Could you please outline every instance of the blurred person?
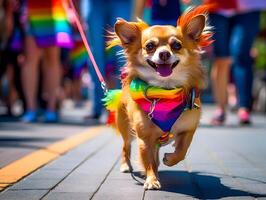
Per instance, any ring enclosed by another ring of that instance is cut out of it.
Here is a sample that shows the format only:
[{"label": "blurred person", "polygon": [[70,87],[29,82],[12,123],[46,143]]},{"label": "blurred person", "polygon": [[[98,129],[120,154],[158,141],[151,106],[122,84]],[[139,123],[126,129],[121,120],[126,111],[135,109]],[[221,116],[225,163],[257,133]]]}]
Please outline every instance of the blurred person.
[{"label": "blurred person", "polygon": [[260,25],[260,31],[257,37],[252,50],[252,57],[254,58],[255,62],[255,72],[253,88],[253,100],[254,98],[253,105],[253,109],[256,111],[266,114],[266,10],[265,10],[261,13],[260,20],[261,18]]},{"label": "blurred person", "polygon": [[[118,71],[119,68],[123,66],[124,62],[118,63],[117,61],[113,61],[107,60],[107,56],[105,50],[105,41],[106,29],[106,25],[113,25],[117,17],[124,18],[125,20],[129,20],[131,16],[132,0],[84,0],[81,2],[83,10],[83,16],[88,19],[88,35],[89,41],[92,47],[93,54],[102,74],[106,77],[106,72],[108,72],[109,76],[107,80],[109,79],[108,83],[108,87],[113,86],[118,84],[112,82],[116,75],[114,71]],[[103,91],[100,83],[94,69],[90,65],[89,69],[92,79],[93,84],[92,103],[92,115],[86,117],[97,119],[102,115],[103,106],[101,100],[103,97]],[[110,56],[114,59],[115,55]],[[85,14],[87,11],[87,15]],[[84,9],[87,8],[87,10]]]},{"label": "blurred person", "polygon": [[227,88],[229,80],[229,76],[230,66],[232,65],[233,78],[235,82],[236,86],[238,101],[238,117],[241,124],[250,124],[250,114],[252,102],[252,82],[253,78],[252,63],[252,59],[250,55],[250,50],[253,42],[258,32],[259,24],[259,14],[261,9],[266,8],[266,1],[260,0],[230,0],[226,1],[218,0],[205,0],[204,3],[216,5],[210,11],[210,22],[214,29],[214,51],[215,57],[211,71],[212,87],[217,106],[214,116],[211,121],[212,124],[217,125],[223,124],[226,118],[227,94]]},{"label": "blurred person", "polygon": [[177,20],[181,13],[181,8],[180,1],[178,0],[148,0],[150,1],[144,0],[136,0],[135,10],[134,13],[136,17],[138,17],[142,18],[143,16],[145,4],[151,4],[151,25],[171,25],[176,26],[176,24]]},{"label": "blurred person", "polygon": [[82,40],[81,40],[80,36],[76,35],[76,37],[74,37],[74,47],[71,51],[70,53],[71,75],[73,86],[73,99],[76,103],[76,105],[81,105],[81,97],[82,75],[84,71],[88,68],[88,55],[85,47]]},{"label": "blurred person", "polygon": [[2,44],[1,62],[0,63],[1,73],[0,78],[5,73],[8,83],[8,92],[7,101],[8,115],[13,115],[12,108],[16,101],[20,99],[24,102],[23,94],[21,84],[20,73],[21,75],[21,66],[23,61],[23,57],[22,53],[23,49],[23,42],[24,34],[22,25],[23,1],[21,0],[4,0],[3,5],[5,12],[5,39]]},{"label": "blurred person", "polygon": [[0,0],[0,50],[2,50],[2,43],[5,37],[5,33],[4,35],[5,31],[5,11],[4,0]]},{"label": "blurred person", "polygon": [[22,121],[27,122],[34,122],[37,118],[37,104],[36,100],[38,79],[38,71],[39,63],[42,59],[42,67],[44,99],[47,101],[47,106],[44,115],[44,122],[56,122],[57,118],[56,109],[57,97],[60,87],[61,66],[60,59],[60,47],[69,48],[73,46],[71,35],[71,31],[67,17],[62,4],[63,1],[53,0],[39,1],[31,0],[27,0],[26,9],[28,14],[26,26],[25,53],[25,64],[22,69],[22,82],[25,95],[27,110],[22,118]]},{"label": "blurred person", "polygon": [[231,77],[232,77],[232,73],[230,70],[229,74],[230,72],[229,80],[230,80],[228,85],[227,88],[228,98],[227,103],[228,101],[229,110],[232,112],[234,112],[238,110],[238,104],[237,106],[238,102],[237,97],[236,86],[234,82]]},{"label": "blurred person", "polygon": [[[83,73],[88,69],[88,60],[89,58],[86,49],[79,32],[77,27],[75,23],[73,23],[72,22],[73,36],[73,42],[74,44],[69,53],[69,65],[70,63],[69,78],[70,78],[72,83],[71,96],[75,102],[76,107],[77,106],[81,106],[82,104],[81,100],[82,100],[81,96],[82,78]],[[77,12],[80,16],[84,17],[82,10],[83,11],[82,5],[83,1],[81,0],[76,0],[73,2]],[[87,31],[87,25],[83,18],[82,20],[82,24],[84,31]],[[74,18],[73,21],[74,22]]]}]

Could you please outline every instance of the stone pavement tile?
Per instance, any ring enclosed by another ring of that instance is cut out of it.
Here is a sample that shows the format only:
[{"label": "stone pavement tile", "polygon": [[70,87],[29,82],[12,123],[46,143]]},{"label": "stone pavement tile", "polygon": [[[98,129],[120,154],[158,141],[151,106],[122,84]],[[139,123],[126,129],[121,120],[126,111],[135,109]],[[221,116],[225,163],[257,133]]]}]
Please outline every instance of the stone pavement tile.
[{"label": "stone pavement tile", "polygon": [[9,190],[48,190],[55,186],[58,182],[60,180],[56,179],[25,179],[25,180],[18,183],[13,186],[10,187]]},{"label": "stone pavement tile", "polygon": [[78,193],[78,192],[85,193],[90,193],[92,194],[97,191],[97,190],[107,176],[109,172],[117,161],[120,154],[121,148],[121,140],[115,137],[107,144],[101,149],[98,149],[96,153],[91,157],[84,162],[77,168],[67,177],[56,187],[52,190],[50,192],[44,199],[48,199],[54,193],[63,193],[67,192]]},{"label": "stone pavement tile", "polygon": [[46,200],[88,200],[91,195],[92,197],[92,194],[91,193],[75,192],[54,192],[45,197]]},{"label": "stone pavement tile", "polygon": [[[132,200],[141,200],[144,192],[143,185],[138,183],[137,181],[132,178],[130,173],[122,173],[119,171],[120,163],[117,163],[115,167],[105,181],[101,186],[95,195],[94,194],[93,200],[100,200],[104,199],[113,200],[121,199]],[[144,182],[144,180],[137,177],[137,179],[141,181],[142,182]]]},{"label": "stone pavement tile", "polygon": [[[201,197],[201,194],[197,187],[194,183],[191,175],[186,166],[186,163],[183,161],[172,167],[165,166],[161,160],[161,163],[159,167],[159,176],[161,184],[162,187],[160,191],[153,190],[145,191],[145,200],[162,199],[173,199],[171,200],[180,199],[192,199]],[[169,145],[164,147],[160,150],[160,158],[162,161],[164,153],[168,152],[172,152],[174,151],[173,146]]]},{"label": "stone pavement tile", "polygon": [[[250,198],[251,194],[247,191],[243,190],[243,187],[238,186],[231,177],[215,176],[211,174],[203,173],[195,173],[193,175],[197,185],[199,186],[200,190],[203,194],[203,198],[206,199],[218,199],[226,197],[246,197]],[[225,184],[229,181],[230,185]]]},{"label": "stone pavement tile", "polygon": [[192,172],[195,173],[200,173],[198,172],[212,174],[214,176],[225,175],[225,173],[220,170],[222,169],[219,169],[215,163],[196,163],[192,161],[192,163],[190,159],[187,159],[185,160],[189,169],[192,174]]},{"label": "stone pavement tile", "polygon": [[159,172],[160,181],[162,186],[161,190],[159,191],[146,191],[145,194],[145,200],[152,199],[180,199],[191,199],[196,197],[200,197],[200,195],[201,195],[192,181],[191,178],[190,174],[186,171],[177,171],[171,170],[173,171],[163,171]]},{"label": "stone pavement tile", "polygon": [[[66,176],[69,172],[70,174],[71,169],[46,169],[42,168],[40,169],[31,175],[26,178],[28,179],[33,180],[37,180],[54,179],[59,179],[59,180]],[[77,162],[76,165],[78,164]]]},{"label": "stone pavement tile", "polygon": [[[266,146],[262,143],[252,144],[250,146],[246,140],[249,135],[242,135],[240,136],[236,133],[231,133],[235,136],[230,141],[230,142],[219,140],[221,142],[214,141],[214,143],[208,143],[206,151],[208,151],[210,156],[216,164],[219,169],[221,169],[222,173],[226,175],[225,177],[220,177],[221,181],[225,186],[229,188],[233,188],[244,196],[255,196],[253,197],[264,195],[265,197],[266,191],[266,173],[264,169],[250,161],[249,154],[251,148],[260,150],[263,149],[262,146]],[[263,157],[259,154],[255,157],[260,157],[262,161]],[[237,153],[238,149],[241,149],[241,154]],[[235,140],[235,143],[232,143],[232,140]],[[245,145],[243,148],[243,142]],[[249,138],[250,140],[253,138]]]},{"label": "stone pavement tile", "polygon": [[[203,199],[215,199],[227,197],[242,197],[251,198],[259,194],[255,193],[251,193],[243,183],[243,182],[235,177],[237,175],[231,173],[231,169],[233,169],[228,166],[237,166],[239,167],[244,166],[247,164],[238,158],[231,152],[231,155],[229,156],[228,153],[229,149],[219,149],[219,145],[214,145],[210,148],[205,146],[203,148],[206,152],[206,156],[210,157],[211,161],[208,165],[204,165],[195,163],[189,163],[192,169],[192,173],[197,184],[203,194]],[[224,158],[228,160],[224,163]],[[233,158],[229,160],[228,157],[229,157]],[[186,161],[189,162],[190,160]]]},{"label": "stone pavement tile", "polygon": [[46,190],[8,190],[0,194],[0,200],[38,200],[48,191]]},{"label": "stone pavement tile", "polygon": [[235,165],[225,164],[225,165],[230,171],[230,175],[236,178],[238,178],[242,181],[251,181],[255,183],[264,183],[266,186],[266,175],[260,170],[246,163],[245,165]]},{"label": "stone pavement tile", "polygon": [[61,180],[66,176],[76,167],[88,156],[96,153],[98,148],[100,148],[107,143],[111,139],[114,137],[113,135],[109,133],[110,134],[102,134],[91,140],[60,157],[60,158],[50,163],[37,171],[28,177],[28,179],[39,179],[43,180],[48,179],[57,179]]},{"label": "stone pavement tile", "polygon": [[68,170],[68,169],[72,170],[76,165],[78,163],[82,162],[88,155],[97,153],[98,150],[102,148],[111,140],[115,137],[110,128],[106,128],[105,130],[104,128],[105,133],[99,135],[94,138],[93,138],[84,144],[72,150],[51,163],[43,167],[43,169],[49,169]]},{"label": "stone pavement tile", "polygon": [[[67,171],[71,171],[76,165],[78,163],[82,162],[82,161],[87,155],[88,154],[84,154],[84,155],[79,157],[67,156],[62,157],[56,160],[50,164],[45,166],[44,169],[44,170],[48,169],[49,170],[55,170],[60,171],[58,170]],[[71,155],[73,155],[72,152]]]},{"label": "stone pavement tile", "polygon": [[179,191],[178,193],[174,192],[159,190],[160,191],[153,190],[155,191],[146,191],[145,194],[144,199],[147,200],[161,200],[165,199],[170,200],[189,200],[196,199],[192,196],[183,194],[185,193],[189,194],[189,192],[181,192]]},{"label": "stone pavement tile", "polygon": [[245,185],[243,186],[247,189],[245,190],[248,191],[252,196],[257,197],[266,197],[266,184],[264,183],[254,183],[253,181],[241,180],[241,183]]},{"label": "stone pavement tile", "polygon": [[[45,166],[22,180],[8,189],[5,193],[9,196],[9,193],[13,194],[13,191],[21,191],[23,192],[27,190],[44,189],[51,189],[56,185],[64,178],[77,166],[89,156],[93,154],[94,155],[98,148],[102,148],[102,146],[106,144],[110,139],[115,137],[110,131],[106,134],[101,134],[93,139],[63,155],[61,157]],[[41,196],[44,196],[43,192]],[[70,166],[71,163],[71,168]],[[42,191],[44,190],[39,190]]]},{"label": "stone pavement tile", "polygon": [[97,190],[97,189],[101,183],[102,180],[98,180],[103,177],[97,177],[83,176],[81,179],[80,177],[74,178],[67,178],[57,186],[54,190],[51,190],[47,196],[55,192],[65,192],[84,193],[89,192],[87,193],[92,193]]},{"label": "stone pavement tile", "polygon": [[252,196],[259,196],[263,194],[263,191],[266,191],[265,189],[260,189],[258,188],[265,187],[265,183],[259,183],[260,187],[256,188],[251,186],[257,183],[257,180],[249,181],[245,181],[248,180],[246,176],[240,177],[233,175],[229,175],[220,170],[219,166],[211,165],[201,165],[203,164],[195,165],[194,163],[192,173],[200,189],[204,193],[204,197],[208,198],[214,197],[218,197],[220,198],[224,196],[241,196],[245,197]]},{"label": "stone pavement tile", "polygon": [[201,198],[206,199],[218,199],[224,197],[230,196],[230,194],[235,196],[236,194],[239,196],[249,196],[248,192],[236,191],[230,187],[223,184],[222,179],[223,177],[228,178],[229,182],[232,183],[232,188],[236,187],[236,183],[234,181],[232,177],[229,177],[225,176],[223,172],[216,166],[212,164],[213,165],[203,165],[201,164],[197,165],[193,164],[191,167],[192,169],[190,173],[193,179],[193,181],[197,186],[198,190],[199,189],[201,196],[202,194]]},{"label": "stone pavement tile", "polygon": [[69,125],[67,128],[64,125],[60,124],[49,125],[41,123],[27,124],[20,122],[1,122],[0,135],[1,143],[0,148],[1,152],[0,157],[1,157],[0,162],[0,168],[1,168],[29,154],[50,144],[81,132],[88,130],[88,127],[76,126]]},{"label": "stone pavement tile", "polygon": [[[142,197],[143,193],[137,193],[132,190],[130,186],[127,188],[125,188],[123,184],[122,186],[120,182],[118,185],[114,185],[113,187],[108,190],[101,191],[100,193],[96,193],[98,194],[92,199],[99,200],[119,200],[117,199],[126,200],[142,200]],[[123,188],[121,191],[120,188]]]}]

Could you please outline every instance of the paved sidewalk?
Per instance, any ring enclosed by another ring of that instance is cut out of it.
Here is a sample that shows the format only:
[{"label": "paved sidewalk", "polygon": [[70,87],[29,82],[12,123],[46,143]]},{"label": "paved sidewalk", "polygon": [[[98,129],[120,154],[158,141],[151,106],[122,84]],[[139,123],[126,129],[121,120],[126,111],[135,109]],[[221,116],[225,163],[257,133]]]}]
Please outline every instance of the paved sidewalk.
[{"label": "paved sidewalk", "polygon": [[[235,115],[228,116],[228,123],[223,127],[210,127],[207,123],[210,116],[210,112],[211,108],[207,107],[204,111],[201,124],[195,136],[186,159],[176,166],[170,168],[165,166],[161,162],[159,175],[163,188],[159,191],[144,191],[142,184],[144,181],[140,175],[136,156],[133,156],[132,161],[134,168],[134,174],[123,174],[119,172],[119,161],[122,141],[119,137],[113,134],[113,130],[107,127],[102,130],[100,134],[36,171],[16,184],[10,187],[6,190],[0,193],[0,200],[9,200],[13,199],[26,200],[36,200],[40,199],[51,200],[66,200],[70,199],[79,200],[87,199],[106,200],[128,200],[143,199],[147,200],[178,199],[219,199],[223,198],[246,199],[266,199],[266,162],[265,158],[266,152],[266,118],[261,116],[254,116],[253,120],[254,124],[250,127],[239,127]],[[161,149],[161,159],[165,152],[170,152],[174,149],[169,145]],[[134,143],[133,148],[133,155],[136,155],[136,146]]]},{"label": "paved sidewalk", "polygon": [[60,141],[73,135],[78,134],[87,130],[90,125],[96,125],[96,121],[91,120],[89,121],[84,120],[84,116],[88,115],[91,110],[89,103],[85,102],[83,107],[75,108],[72,101],[65,101],[62,107],[61,112],[61,117],[59,123],[55,124],[50,124],[42,123],[41,119],[36,123],[31,123],[27,124],[22,122],[18,119],[14,119],[6,117],[1,117],[0,120],[0,169],[13,162],[37,150],[44,148],[50,144]]}]

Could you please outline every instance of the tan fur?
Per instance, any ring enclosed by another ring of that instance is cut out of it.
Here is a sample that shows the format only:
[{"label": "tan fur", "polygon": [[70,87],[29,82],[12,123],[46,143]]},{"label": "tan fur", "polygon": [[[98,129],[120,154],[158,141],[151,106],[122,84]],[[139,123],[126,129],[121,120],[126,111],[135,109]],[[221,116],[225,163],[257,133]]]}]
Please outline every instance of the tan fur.
[{"label": "tan fur", "polygon": [[[146,180],[144,186],[145,189],[159,189],[161,186],[158,177],[158,168],[159,164],[158,149],[156,146],[157,141],[163,133],[147,116],[132,99],[129,92],[129,85],[132,79],[137,77],[142,79],[151,85],[163,87],[167,88],[182,87],[187,91],[194,87],[196,87],[200,89],[204,87],[204,71],[202,68],[198,51],[198,46],[194,44],[198,41],[194,38],[189,38],[183,30],[185,27],[162,26],[144,27],[138,27],[138,23],[128,22],[122,20],[118,20],[115,26],[116,35],[125,50],[127,59],[127,78],[123,81],[122,98],[117,111],[116,122],[117,129],[121,134],[124,141],[122,152],[122,158],[121,171],[126,172],[131,171],[130,156],[130,144],[132,140],[132,135],[136,136],[139,148],[140,160],[144,168],[146,175]],[[175,152],[165,154],[163,161],[164,165],[172,166],[184,159],[193,137],[193,135],[198,125],[200,117],[200,110],[194,109],[193,110],[185,111],[172,127],[171,131],[175,136]],[[145,46],[148,40],[156,40],[157,44],[157,48],[162,47],[171,51],[173,59],[177,58],[181,60],[173,70],[171,75],[167,77],[160,77],[151,66],[149,66],[145,59],[154,55],[156,51],[151,53],[145,50]],[[182,44],[182,48],[178,51],[173,51],[169,45],[169,41],[172,36]],[[199,20],[198,27],[191,27],[195,29],[199,28],[199,33],[203,31],[205,23]]]}]

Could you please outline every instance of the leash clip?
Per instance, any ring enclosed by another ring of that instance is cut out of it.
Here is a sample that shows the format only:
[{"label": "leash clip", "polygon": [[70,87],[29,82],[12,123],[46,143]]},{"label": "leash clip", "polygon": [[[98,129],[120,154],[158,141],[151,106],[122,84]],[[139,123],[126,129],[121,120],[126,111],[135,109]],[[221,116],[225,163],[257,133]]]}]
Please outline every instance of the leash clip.
[{"label": "leash clip", "polygon": [[103,90],[105,95],[108,93],[108,89],[105,82],[101,82],[101,86]]}]

